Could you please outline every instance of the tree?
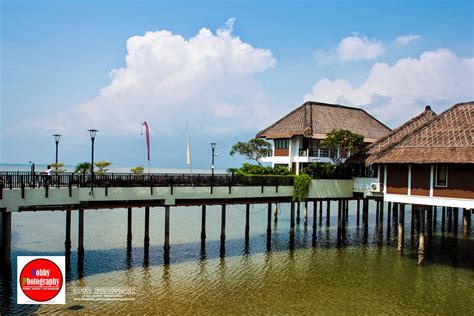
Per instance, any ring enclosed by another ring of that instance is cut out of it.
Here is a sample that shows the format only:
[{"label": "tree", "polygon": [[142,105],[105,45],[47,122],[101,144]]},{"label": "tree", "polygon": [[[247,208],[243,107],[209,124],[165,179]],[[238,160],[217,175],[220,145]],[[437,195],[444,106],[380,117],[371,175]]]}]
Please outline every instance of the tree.
[{"label": "tree", "polygon": [[[363,136],[344,129],[335,129],[328,133],[325,139],[321,142],[321,146],[330,149],[335,150],[339,149],[352,154],[360,150],[364,147],[364,138]],[[342,159],[336,155],[330,157],[337,164],[342,164]]]},{"label": "tree", "polygon": [[51,166],[53,170],[52,170],[54,174],[57,174],[65,172],[65,170],[60,168],[64,167],[64,163],[53,163],[49,165]]},{"label": "tree", "polygon": [[144,168],[141,164],[141,166],[134,167],[130,169],[131,173],[136,174],[143,174],[144,170]]},{"label": "tree", "polygon": [[94,165],[99,168],[95,173],[99,175],[101,175],[105,174],[108,170],[109,169],[104,169],[107,167],[113,164],[112,163],[112,162],[103,161],[99,161],[94,164]]},{"label": "tree", "polygon": [[272,147],[270,143],[262,139],[258,138],[254,138],[246,142],[239,142],[234,145],[231,149],[230,154],[232,156],[237,153],[245,157],[250,160],[255,160],[261,166],[260,160],[268,154]]},{"label": "tree", "polygon": [[92,165],[88,162],[81,162],[83,163],[78,163],[75,168],[74,172],[77,173],[81,173],[79,174],[85,175],[90,172],[91,166]]}]

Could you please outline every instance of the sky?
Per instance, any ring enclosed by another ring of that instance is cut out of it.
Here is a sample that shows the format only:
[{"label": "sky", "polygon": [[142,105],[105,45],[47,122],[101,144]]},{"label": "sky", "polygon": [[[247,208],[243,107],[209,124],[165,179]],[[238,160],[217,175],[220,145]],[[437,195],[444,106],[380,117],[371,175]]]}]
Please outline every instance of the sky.
[{"label": "sky", "polygon": [[0,163],[54,162],[55,146],[52,134],[62,134],[59,146],[59,161],[71,165],[90,160],[91,144],[88,129],[98,129],[95,145],[95,160],[112,161],[117,168],[146,165],[146,146],[144,136],[140,135],[142,122],[149,122],[151,138],[151,166],[158,168],[186,168],[186,123],[194,168],[209,168],[211,159],[210,142],[217,142],[216,169],[239,166],[243,158],[229,156],[231,145],[248,139],[307,100],[361,107],[393,129],[420,112],[428,103],[438,114],[456,103],[474,100],[474,1],[122,1],[19,1],[1,0]]}]

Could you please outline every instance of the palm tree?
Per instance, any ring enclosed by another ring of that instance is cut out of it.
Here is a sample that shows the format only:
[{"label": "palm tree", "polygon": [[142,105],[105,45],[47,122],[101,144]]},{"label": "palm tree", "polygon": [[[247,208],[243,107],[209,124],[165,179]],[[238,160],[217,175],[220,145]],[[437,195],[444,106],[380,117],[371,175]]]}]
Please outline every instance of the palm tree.
[{"label": "palm tree", "polygon": [[76,173],[80,173],[80,174],[84,175],[90,172],[91,166],[92,165],[88,162],[81,162],[83,163],[78,163],[75,168],[74,172]]}]

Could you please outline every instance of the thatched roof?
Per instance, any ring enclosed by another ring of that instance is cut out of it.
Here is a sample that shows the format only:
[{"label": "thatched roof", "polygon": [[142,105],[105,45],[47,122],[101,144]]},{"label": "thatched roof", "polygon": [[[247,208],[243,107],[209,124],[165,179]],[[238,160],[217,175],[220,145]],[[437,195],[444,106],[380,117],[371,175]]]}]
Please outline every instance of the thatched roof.
[{"label": "thatched roof", "polygon": [[437,115],[432,111],[430,106],[426,106],[423,112],[392,131],[371,144],[364,150],[350,157],[346,162],[350,164],[366,163],[368,166],[381,155],[391,148],[398,144],[415,131],[420,129],[433,119]]},{"label": "thatched roof", "polygon": [[388,133],[390,129],[382,123],[362,109],[340,105],[320,103],[309,101],[300,106],[267,128],[258,133],[257,137],[270,139],[285,138],[291,138],[294,136],[302,136],[319,139],[324,139],[328,133],[335,129],[345,129],[364,136],[365,142],[372,142]]},{"label": "thatched roof", "polygon": [[419,129],[416,129],[408,135],[401,141],[373,159],[370,160],[370,164],[377,163],[465,163],[474,164],[474,101],[456,104],[438,116],[436,116]]}]

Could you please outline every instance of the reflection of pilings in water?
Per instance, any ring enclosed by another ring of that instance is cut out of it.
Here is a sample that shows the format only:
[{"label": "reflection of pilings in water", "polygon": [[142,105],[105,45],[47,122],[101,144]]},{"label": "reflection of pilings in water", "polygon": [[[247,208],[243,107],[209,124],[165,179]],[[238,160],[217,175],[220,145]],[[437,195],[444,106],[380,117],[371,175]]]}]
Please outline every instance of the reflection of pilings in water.
[{"label": "reflection of pilings in water", "polygon": [[326,226],[329,227],[330,227],[330,212],[331,200],[329,200],[327,201],[326,218]]},{"label": "reflection of pilings in water", "polygon": [[226,219],[226,206],[227,205],[223,204],[221,210],[221,225],[220,244],[220,255],[221,257],[225,256],[225,241],[226,237],[225,233]]},{"label": "reflection of pilings in water", "polygon": [[398,227],[398,250],[399,252],[403,252],[404,244],[404,231],[405,211],[405,206],[404,204],[400,204],[399,218]]},{"label": "reflection of pilings in water", "polygon": [[378,229],[379,220],[380,204],[378,200],[375,200],[376,206],[375,224],[375,225]]},{"label": "reflection of pilings in water", "polygon": [[425,255],[425,211],[423,210],[419,210],[419,216],[420,214],[419,220],[420,224],[419,229],[419,238],[418,257],[418,264],[422,265],[423,263],[424,265]]},{"label": "reflection of pilings in water", "polygon": [[77,261],[77,270],[78,278],[80,279],[84,277],[84,252],[78,252]]},{"label": "reflection of pilings in water", "polygon": [[369,200],[365,198],[364,197],[363,204],[363,210],[362,214],[363,218],[363,228],[364,226],[363,235],[363,239],[365,244],[367,244],[368,240],[368,218]]},{"label": "reflection of pilings in water", "polygon": [[294,235],[295,217],[295,204],[294,202],[290,202],[290,244],[289,242],[290,249],[294,249],[295,244],[294,239]]}]

